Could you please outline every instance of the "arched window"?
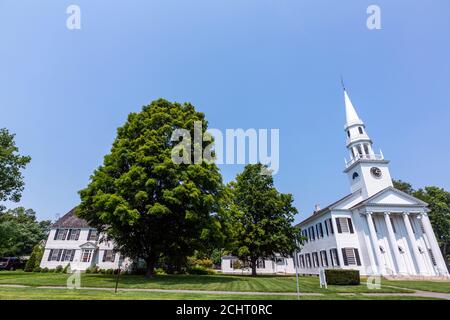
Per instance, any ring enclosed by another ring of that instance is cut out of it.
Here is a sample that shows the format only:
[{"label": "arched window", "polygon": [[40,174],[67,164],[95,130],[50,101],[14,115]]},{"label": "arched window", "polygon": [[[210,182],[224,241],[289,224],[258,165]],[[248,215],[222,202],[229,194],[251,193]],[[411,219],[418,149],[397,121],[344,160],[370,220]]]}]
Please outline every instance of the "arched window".
[{"label": "arched window", "polygon": [[350,132],[351,131],[347,130],[347,134],[350,139]]},{"label": "arched window", "polygon": [[362,127],[358,127],[359,133],[362,134],[363,134],[363,130]]},{"label": "arched window", "polygon": [[354,180],[359,177],[359,174],[356,172],[354,172],[352,176],[353,181]]},{"label": "arched window", "polygon": [[364,144],[364,149],[366,154],[369,155],[369,149],[368,144]]}]

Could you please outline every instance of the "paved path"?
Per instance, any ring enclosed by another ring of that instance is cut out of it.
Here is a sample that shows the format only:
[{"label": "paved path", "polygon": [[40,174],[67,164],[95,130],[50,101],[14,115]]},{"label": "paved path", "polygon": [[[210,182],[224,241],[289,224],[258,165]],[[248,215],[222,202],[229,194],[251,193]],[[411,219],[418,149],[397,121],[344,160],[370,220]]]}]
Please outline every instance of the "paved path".
[{"label": "paved path", "polygon": [[[172,289],[149,289],[127,288],[119,288],[118,291],[150,292],[169,293],[180,293],[203,294],[214,294],[223,295],[227,294],[234,295],[257,295],[290,296],[295,296],[298,294],[291,292],[254,292],[232,291],[218,291],[196,290]],[[387,296],[392,297],[399,296],[405,297],[409,296],[429,298],[436,298],[450,300],[450,294],[408,289],[408,290],[415,291],[411,293],[334,293],[343,296],[361,295],[366,296],[382,297]],[[44,289],[67,289],[67,287],[61,286],[38,286],[14,285],[0,284],[0,287],[21,288],[31,288],[29,287]],[[111,291],[115,290],[112,288],[86,287],[82,287],[78,290],[90,290]],[[300,293],[301,296],[322,296],[327,295],[322,293]],[[389,286],[390,287],[400,289],[407,289],[399,287]]]}]

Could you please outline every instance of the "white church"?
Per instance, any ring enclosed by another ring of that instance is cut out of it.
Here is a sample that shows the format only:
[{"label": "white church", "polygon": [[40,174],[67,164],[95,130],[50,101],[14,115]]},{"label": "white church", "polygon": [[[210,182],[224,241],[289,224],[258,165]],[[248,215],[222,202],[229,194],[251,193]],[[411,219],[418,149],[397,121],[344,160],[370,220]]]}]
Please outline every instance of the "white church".
[{"label": "white church", "polygon": [[[428,217],[429,210],[426,203],[394,188],[389,170],[389,161],[385,159],[382,153],[376,154],[372,147],[373,142],[366,131],[365,124],[359,117],[345,89],[344,91],[346,118],[345,131],[347,139],[346,144],[351,159],[347,162],[344,171],[348,177],[351,188],[351,193],[323,209],[318,208],[311,216],[298,224],[306,240],[300,252],[295,257],[299,274],[318,274],[320,268],[358,269],[361,275],[379,275],[395,277],[448,277],[449,274]],[[280,257],[273,260],[259,261],[258,273],[271,273],[290,274],[295,273],[295,265],[293,259]],[[229,256],[222,258],[222,272],[238,274],[245,271],[233,269],[233,262],[236,258]]]}]

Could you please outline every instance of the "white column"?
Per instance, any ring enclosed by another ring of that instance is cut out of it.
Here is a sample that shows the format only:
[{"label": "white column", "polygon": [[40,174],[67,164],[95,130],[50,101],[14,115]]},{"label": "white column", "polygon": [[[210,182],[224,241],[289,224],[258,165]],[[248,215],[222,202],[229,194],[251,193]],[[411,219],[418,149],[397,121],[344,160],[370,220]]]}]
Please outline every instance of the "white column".
[{"label": "white column", "polygon": [[398,246],[393,229],[390,218],[390,212],[384,212],[384,217],[388,232],[388,236],[391,249],[391,251],[393,254],[396,266],[397,266],[397,273],[404,273],[404,271],[402,267],[402,263],[400,255],[398,248]]},{"label": "white column", "polygon": [[425,275],[427,273],[423,266],[418,248],[414,234],[412,228],[409,218],[409,213],[407,212],[403,212],[403,220],[406,227],[408,237],[408,241],[411,251],[412,251],[415,262],[417,274],[421,274]]},{"label": "white column", "polygon": [[437,241],[429,219],[427,214],[422,212],[421,217],[425,232],[425,233],[427,237],[439,271],[439,275],[444,275],[448,276],[449,274],[444,260]]},{"label": "white column", "polygon": [[372,217],[373,212],[366,212],[366,217],[369,229],[370,236],[371,240],[371,246],[375,255],[376,260],[375,265],[376,267],[379,274],[385,274],[386,272],[383,264],[382,263],[378,242],[378,240],[373,222]]}]

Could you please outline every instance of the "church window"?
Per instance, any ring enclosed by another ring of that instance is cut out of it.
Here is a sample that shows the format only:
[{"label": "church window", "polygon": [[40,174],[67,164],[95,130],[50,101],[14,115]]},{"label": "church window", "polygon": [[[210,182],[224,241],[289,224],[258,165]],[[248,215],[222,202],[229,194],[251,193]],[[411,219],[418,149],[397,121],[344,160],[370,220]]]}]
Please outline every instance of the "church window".
[{"label": "church window", "polygon": [[102,261],[105,262],[114,262],[115,258],[115,251],[113,250],[104,250],[103,259]]},{"label": "church window", "polygon": [[347,130],[347,134],[350,139],[350,132],[351,131]]},{"label": "church window", "polygon": [[74,249],[68,250],[70,249],[65,249],[67,250],[63,250],[65,251],[63,252],[61,261],[73,261],[74,256],[75,252],[75,250]]},{"label": "church window", "polygon": [[301,268],[305,268],[305,264],[304,255],[300,255],[300,266]]},{"label": "church window", "polygon": [[437,266],[437,263],[433,253],[431,249],[428,249],[429,254],[432,262],[433,266]]},{"label": "church window", "polygon": [[75,240],[75,241],[79,239],[80,231],[80,229],[70,229],[68,235],[67,240]]},{"label": "church window", "polygon": [[312,254],[313,262],[313,266],[316,267],[314,268],[319,267],[318,255],[317,252],[313,252]]},{"label": "church window", "polygon": [[351,218],[336,218],[336,222],[338,230],[338,233],[354,233],[354,231]]},{"label": "church window", "polygon": [[359,133],[362,134],[363,134],[363,130],[362,127],[358,127]]},{"label": "church window", "polygon": [[67,235],[68,229],[57,229],[55,233],[54,240],[65,240]]},{"label": "church window", "polygon": [[356,172],[354,172],[352,176],[353,181],[354,180],[359,177],[359,174]]},{"label": "church window", "polygon": [[321,263],[322,267],[328,267],[328,263],[327,254],[325,250],[321,250],[323,251],[320,251]]},{"label": "church window", "polygon": [[87,240],[90,241],[97,241],[98,239],[98,234],[96,229],[90,229],[89,231]]},{"label": "church window", "polygon": [[63,249],[51,249],[48,257],[48,261],[60,261],[61,256],[63,252]]},{"label": "church window", "polygon": [[82,253],[82,262],[90,262],[93,250],[91,249],[84,249]]},{"label": "church window", "polygon": [[362,155],[362,150],[361,145],[357,145],[357,150],[359,155]]},{"label": "church window", "polygon": [[360,266],[361,264],[360,258],[359,256],[359,252],[357,248],[342,248],[342,253],[345,267],[346,266],[352,265],[356,265]]},{"label": "church window", "polygon": [[332,266],[340,266],[338,254],[338,252],[336,248],[332,249],[330,249],[330,254]]},{"label": "church window", "polygon": [[328,224],[328,220],[325,220],[324,223],[327,237],[328,236],[329,236]]},{"label": "church window", "polygon": [[366,154],[369,155],[370,154],[369,151],[368,144],[364,144],[364,149]]},{"label": "church window", "polygon": [[307,268],[311,268],[311,258],[309,253],[305,255],[306,259],[306,264]]}]

